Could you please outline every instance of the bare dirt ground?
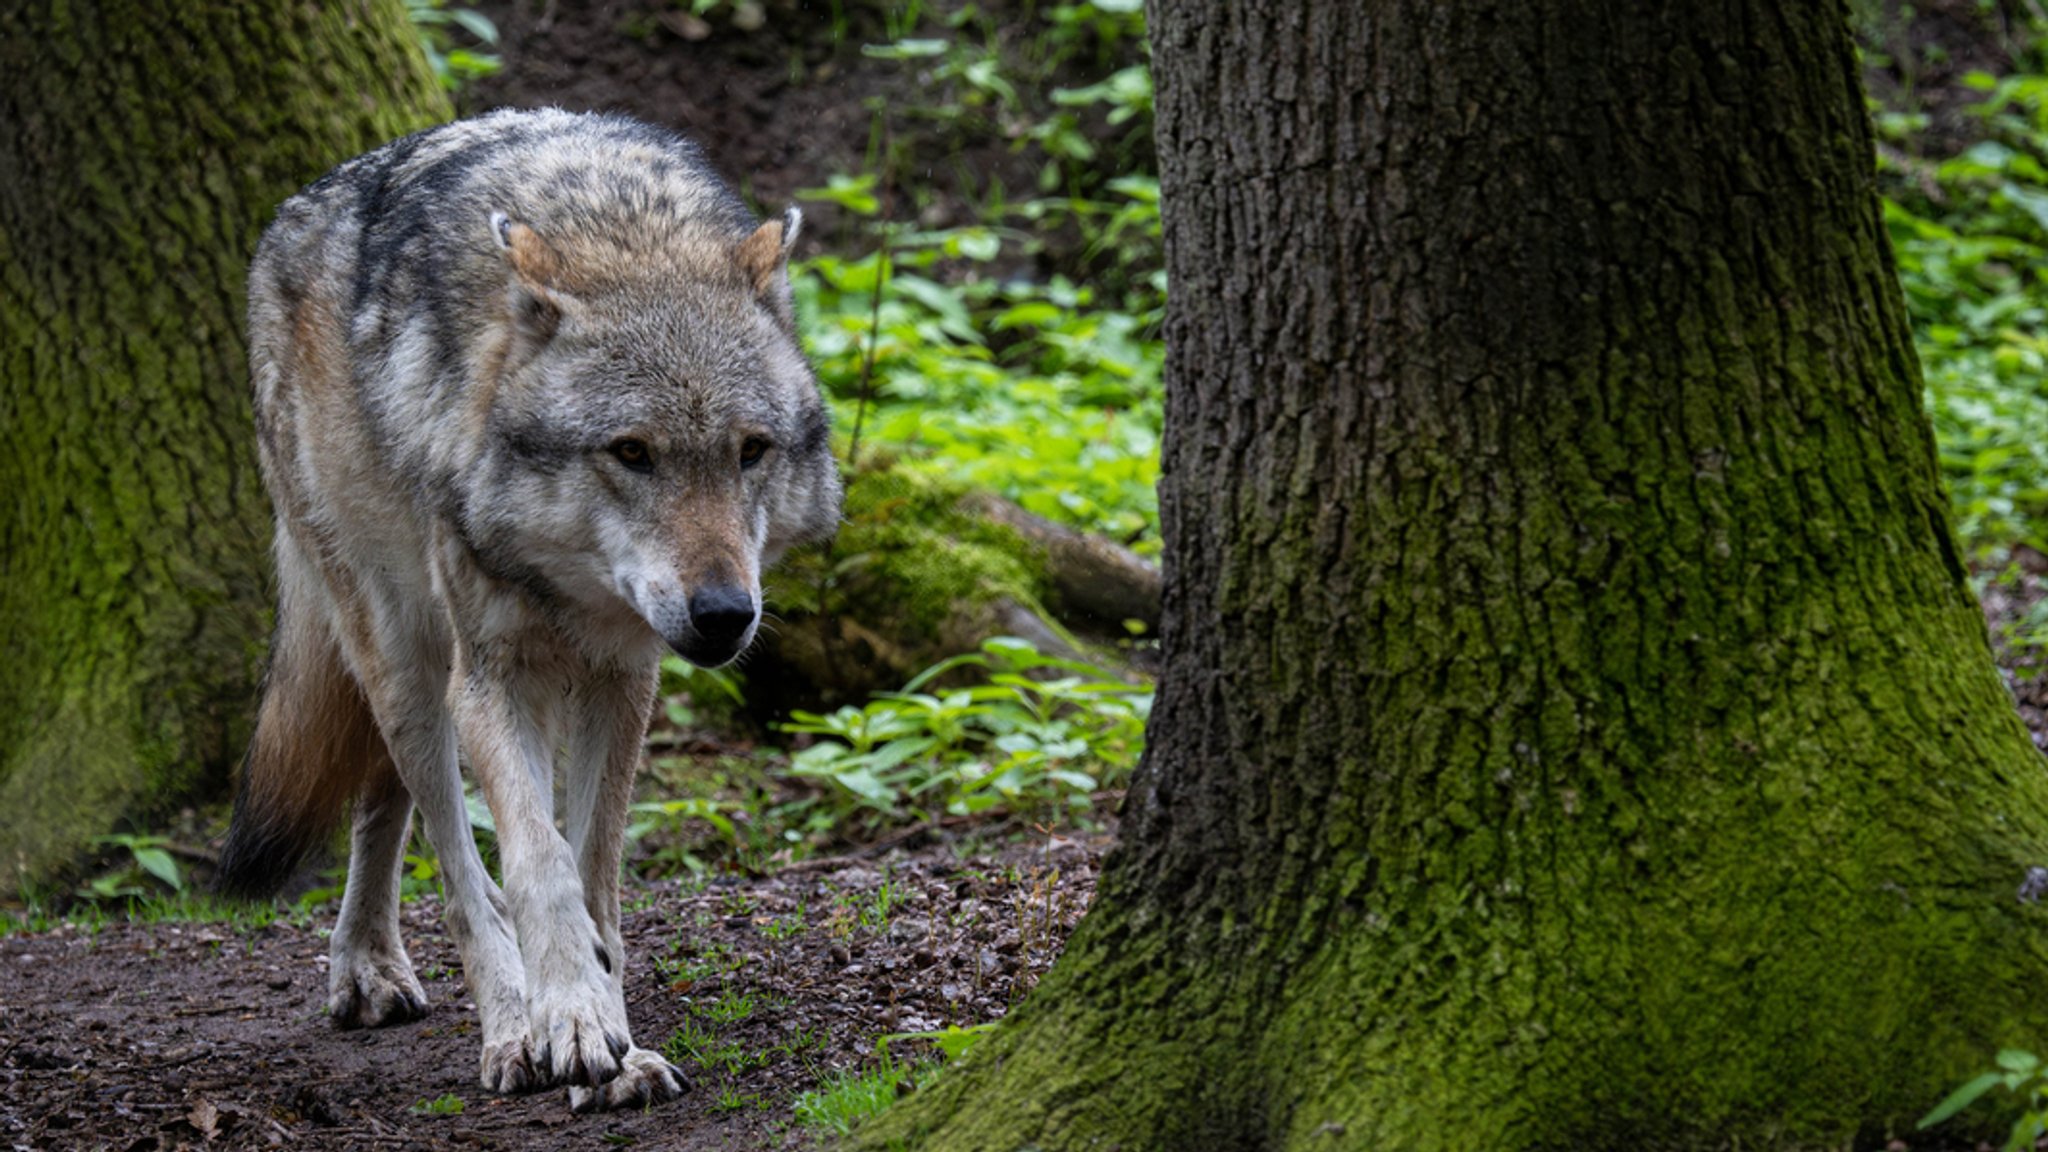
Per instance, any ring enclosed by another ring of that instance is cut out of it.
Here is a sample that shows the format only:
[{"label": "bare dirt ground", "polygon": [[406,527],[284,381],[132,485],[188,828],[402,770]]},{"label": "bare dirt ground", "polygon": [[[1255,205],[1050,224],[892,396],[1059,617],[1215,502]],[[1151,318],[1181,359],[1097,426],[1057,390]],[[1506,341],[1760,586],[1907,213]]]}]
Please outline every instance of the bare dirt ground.
[{"label": "bare dirt ground", "polygon": [[[337,1031],[325,1019],[327,912],[251,930],[210,923],[111,924],[0,939],[0,1145],[17,1149],[508,1149],[639,1147],[654,1149],[767,1149],[811,1146],[817,1134],[792,1122],[792,1099],[837,1069],[874,1065],[878,1037],[996,1020],[1036,984],[1091,898],[1103,842],[1051,838],[982,858],[957,859],[948,845],[837,866],[801,866],[770,877],[719,880],[691,892],[670,886],[629,888],[625,928],[629,1011],[636,1040],[654,1048],[673,1040],[672,1057],[694,1080],[683,1100],[640,1112],[574,1116],[563,1088],[515,1098],[491,1097],[476,1083],[477,1018],[431,897],[406,906],[406,944],[433,1004],[424,1020],[377,1030]],[[917,1055],[920,1045],[898,1040],[891,1056]],[[431,1108],[449,1096],[462,1102],[459,1114]]]}]

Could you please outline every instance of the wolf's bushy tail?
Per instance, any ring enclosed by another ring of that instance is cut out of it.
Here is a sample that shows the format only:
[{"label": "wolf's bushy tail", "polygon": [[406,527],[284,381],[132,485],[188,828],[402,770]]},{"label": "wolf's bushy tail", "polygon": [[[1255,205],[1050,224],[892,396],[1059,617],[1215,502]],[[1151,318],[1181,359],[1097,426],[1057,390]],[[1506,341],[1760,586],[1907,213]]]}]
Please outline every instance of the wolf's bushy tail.
[{"label": "wolf's bushy tail", "polygon": [[246,757],[215,885],[220,894],[237,898],[266,899],[283,888],[306,860],[328,841],[361,784],[396,774],[366,698],[321,620],[303,609],[293,612],[289,594],[282,605],[255,732]]}]

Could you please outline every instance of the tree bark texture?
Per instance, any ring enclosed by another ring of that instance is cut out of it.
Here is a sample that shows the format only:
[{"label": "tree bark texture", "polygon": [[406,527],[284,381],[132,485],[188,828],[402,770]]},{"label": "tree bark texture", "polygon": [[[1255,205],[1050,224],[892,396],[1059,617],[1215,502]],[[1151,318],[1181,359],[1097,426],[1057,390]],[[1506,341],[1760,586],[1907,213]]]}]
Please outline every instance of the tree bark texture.
[{"label": "tree bark texture", "polygon": [[448,113],[397,0],[265,4],[18,1],[0,4],[0,464],[0,628],[8,649],[0,668],[0,891],[43,882],[122,818],[149,818],[202,784],[221,784],[245,741],[268,623],[268,509],[256,470],[242,337],[246,262],[276,203],[338,161]]},{"label": "tree bark texture", "polygon": [[1873,190],[1872,145],[1844,12],[1834,5],[1306,0],[1270,5],[1153,0],[1159,139],[1172,304],[1162,509],[1166,556],[1161,686],[1150,741],[1097,902],[1054,974],[1000,1031],[866,1135],[931,1148],[1486,1149],[1882,1147],[2002,1044],[2038,1045],[2048,1033],[2045,914],[2015,897],[2029,865],[2048,863],[2048,779],[1995,672],[1947,520],[1909,332]]}]

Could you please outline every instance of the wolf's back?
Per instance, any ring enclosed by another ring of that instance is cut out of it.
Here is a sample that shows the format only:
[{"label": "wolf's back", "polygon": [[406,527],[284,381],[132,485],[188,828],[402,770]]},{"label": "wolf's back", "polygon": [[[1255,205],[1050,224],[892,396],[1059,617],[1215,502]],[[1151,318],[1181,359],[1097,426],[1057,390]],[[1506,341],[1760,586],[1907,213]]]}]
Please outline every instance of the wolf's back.
[{"label": "wolf's back", "polygon": [[252,278],[289,275],[307,258],[309,239],[335,242],[346,248],[351,337],[359,352],[374,352],[410,318],[430,310],[436,328],[455,332],[464,321],[485,320],[503,298],[503,262],[487,224],[499,212],[567,246],[596,245],[625,272],[646,255],[698,236],[737,240],[754,227],[750,212],[689,139],[626,117],[547,110],[506,110],[425,130],[348,161],[285,202],[261,244]]},{"label": "wolf's back", "polygon": [[[626,117],[546,111],[506,110],[417,132],[343,164],[286,201],[261,240],[250,274],[251,363],[258,420],[267,451],[292,419],[291,400],[277,392],[299,385],[280,358],[304,351],[306,312],[329,317],[337,346],[313,368],[344,375],[378,444],[396,447],[386,458],[402,469],[420,463],[406,448],[461,402],[482,341],[505,324],[506,265],[491,220],[516,219],[547,238],[556,256],[586,282],[560,285],[572,291],[661,274],[664,259],[677,253],[713,253],[722,267],[732,246],[755,227],[750,211],[686,137]],[[421,489],[432,479],[409,475],[404,482]]]}]

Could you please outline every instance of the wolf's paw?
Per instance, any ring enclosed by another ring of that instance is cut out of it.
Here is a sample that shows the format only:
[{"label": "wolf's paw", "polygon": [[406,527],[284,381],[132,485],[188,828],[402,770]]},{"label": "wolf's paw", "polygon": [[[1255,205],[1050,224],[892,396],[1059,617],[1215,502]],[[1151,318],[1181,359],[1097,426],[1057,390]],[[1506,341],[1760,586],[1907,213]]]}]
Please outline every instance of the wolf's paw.
[{"label": "wolf's paw", "polygon": [[651,1050],[635,1047],[624,1055],[619,1075],[597,1087],[571,1087],[570,1101],[573,1112],[582,1113],[646,1107],[672,1100],[689,1091],[689,1081],[679,1069]]},{"label": "wolf's paw", "polygon": [[541,1078],[536,1074],[526,1039],[522,1037],[513,1040],[485,1044],[480,1063],[480,1080],[485,1089],[496,1094],[507,1095],[528,1093],[542,1087]]},{"label": "wolf's paw", "polygon": [[405,958],[361,953],[336,956],[330,969],[328,1013],[339,1028],[378,1027],[419,1019],[427,1013],[427,997]]},{"label": "wolf's paw", "polygon": [[529,1004],[530,1027],[536,1067],[549,1082],[588,1086],[602,1085],[621,1074],[621,1060],[632,1048],[624,1014],[613,1007],[610,989],[599,970],[597,980],[583,980],[531,992]]}]

